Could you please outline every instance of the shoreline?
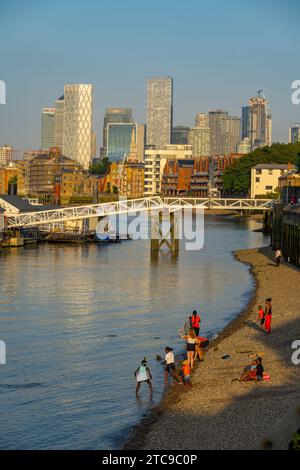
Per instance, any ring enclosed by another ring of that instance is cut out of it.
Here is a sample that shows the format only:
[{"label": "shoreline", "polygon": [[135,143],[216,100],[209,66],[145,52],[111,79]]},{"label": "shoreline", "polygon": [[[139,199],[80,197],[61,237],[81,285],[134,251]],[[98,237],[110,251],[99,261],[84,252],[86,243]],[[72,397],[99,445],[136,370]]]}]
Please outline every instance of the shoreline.
[{"label": "shoreline", "polygon": [[[262,298],[261,290],[268,292],[275,289],[273,285],[266,291],[264,285],[268,275],[273,276],[289,274],[289,278],[300,281],[300,271],[289,265],[282,265],[277,272],[272,268],[273,253],[270,247],[252,249],[240,250],[233,253],[237,260],[247,265],[254,281],[254,289],[252,295],[244,309],[211,341],[210,347],[203,364],[198,364],[194,371],[192,378],[193,387],[190,392],[173,385],[166,393],[158,405],[151,409],[147,416],[133,428],[123,447],[123,450],[150,449],[162,450],[171,449],[230,449],[253,448],[255,440],[284,415],[283,407],[275,406],[279,389],[283,397],[288,394],[285,405],[286,412],[294,403],[297,396],[300,401],[300,385],[295,384],[296,367],[288,364],[282,367],[290,366],[293,385],[286,376],[286,381],[282,382],[283,377],[279,376],[273,379],[271,364],[267,364],[266,372],[271,374],[271,381],[259,385],[265,388],[272,408],[277,408],[271,413],[267,413],[266,422],[261,428],[260,435],[257,431],[258,425],[253,422],[253,440],[249,444],[249,424],[244,426],[240,424],[240,435],[236,436],[236,426],[231,425],[239,418],[239,413],[231,403],[237,401],[242,414],[249,408],[249,403],[254,400],[258,385],[236,383],[233,386],[231,381],[237,369],[241,374],[243,365],[250,361],[246,352],[238,349],[256,349],[256,353],[264,349],[263,357],[267,359],[267,342],[274,336],[267,337],[259,330],[245,325],[245,321],[251,319],[256,311],[257,305],[270,296],[275,299],[276,292],[267,294]],[[300,309],[300,299],[298,299],[291,315],[287,315],[289,321],[296,322],[298,328],[300,324],[300,318],[297,318],[297,304]],[[214,390],[213,380],[214,370],[221,376],[228,371],[232,376],[225,376],[227,388],[216,376],[216,390]],[[191,432],[196,426],[199,437],[187,438],[186,420],[191,426]],[[227,349],[231,354],[231,360],[221,362],[220,357]],[[275,365],[274,372],[280,374],[280,358],[274,358]],[[168,440],[167,433],[172,426],[171,447],[163,443]],[[272,394],[267,392],[276,384],[276,398],[272,399]],[[216,445],[218,437],[224,433],[221,445]],[[202,392],[206,387],[210,396],[203,397]],[[205,435],[205,442],[201,442],[201,427]],[[297,290],[293,292],[291,306],[297,295]],[[216,408],[220,408],[220,418],[216,418]],[[237,343],[244,343],[242,348],[237,348]],[[222,426],[222,419],[226,418],[226,425]],[[276,314],[277,301],[275,302],[274,318]],[[242,340],[238,337],[242,331],[243,335]],[[248,392],[253,393],[253,397],[248,397]],[[284,284],[279,278],[279,286]],[[243,396],[245,391],[249,401]],[[211,403],[216,399],[216,407]],[[263,399],[260,391],[258,398]],[[293,328],[289,335],[293,335]],[[198,412],[199,401],[201,406]]]}]

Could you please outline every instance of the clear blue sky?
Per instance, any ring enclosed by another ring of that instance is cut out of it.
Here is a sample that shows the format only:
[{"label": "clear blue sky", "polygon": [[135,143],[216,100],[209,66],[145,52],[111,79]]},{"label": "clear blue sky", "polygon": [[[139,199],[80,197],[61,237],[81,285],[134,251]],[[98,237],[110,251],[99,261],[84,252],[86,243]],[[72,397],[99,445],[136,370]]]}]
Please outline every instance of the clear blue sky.
[{"label": "clear blue sky", "polygon": [[170,75],[174,77],[174,124],[192,125],[195,113],[223,107],[234,114],[241,114],[241,106],[247,103],[247,99],[262,88],[269,100],[273,117],[273,140],[286,142],[288,125],[300,121],[300,107],[291,103],[291,82],[300,78],[300,2],[296,0],[164,0],[25,0],[0,0],[0,80],[5,80],[7,87],[7,105],[0,105],[0,145],[10,144],[20,149],[40,147],[41,107],[53,105],[55,99],[62,94],[64,83],[94,83],[94,124],[99,148],[104,108],[110,106],[132,107],[136,121],[145,122],[146,92],[146,77],[156,75]]}]

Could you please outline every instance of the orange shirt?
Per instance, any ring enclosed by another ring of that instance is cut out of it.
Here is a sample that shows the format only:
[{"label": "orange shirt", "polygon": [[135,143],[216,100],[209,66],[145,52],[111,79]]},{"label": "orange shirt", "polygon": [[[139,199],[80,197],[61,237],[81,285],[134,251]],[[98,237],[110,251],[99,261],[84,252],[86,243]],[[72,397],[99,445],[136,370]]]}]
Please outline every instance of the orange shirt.
[{"label": "orange shirt", "polygon": [[259,309],[259,318],[262,319],[264,318],[264,310],[263,309]]},{"label": "orange shirt", "polygon": [[191,370],[189,366],[188,365],[184,365],[183,364],[182,369],[184,376],[186,376],[190,375]]},{"label": "orange shirt", "polygon": [[191,318],[191,326],[194,328],[199,328],[201,320],[199,316],[198,315],[196,316],[193,315]]}]

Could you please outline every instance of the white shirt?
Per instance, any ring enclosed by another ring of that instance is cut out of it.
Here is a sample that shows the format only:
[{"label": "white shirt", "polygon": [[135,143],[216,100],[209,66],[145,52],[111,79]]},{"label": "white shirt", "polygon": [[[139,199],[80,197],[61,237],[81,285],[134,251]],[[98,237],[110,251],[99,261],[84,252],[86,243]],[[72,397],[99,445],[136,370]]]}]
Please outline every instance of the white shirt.
[{"label": "white shirt", "polygon": [[165,356],[166,365],[167,364],[171,364],[175,362],[174,357],[174,353],[170,351],[171,352],[168,352]]}]

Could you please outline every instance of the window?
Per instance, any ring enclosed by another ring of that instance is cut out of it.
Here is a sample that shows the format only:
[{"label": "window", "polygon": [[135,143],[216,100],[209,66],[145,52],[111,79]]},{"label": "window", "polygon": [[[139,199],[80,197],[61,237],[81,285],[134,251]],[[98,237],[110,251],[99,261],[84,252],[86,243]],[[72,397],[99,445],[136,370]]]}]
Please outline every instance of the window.
[{"label": "window", "polygon": [[257,183],[261,182],[260,181],[260,177],[257,177],[256,180]]},{"label": "window", "polygon": [[269,169],[268,172],[269,175],[273,175],[273,170],[271,169]]},{"label": "window", "polygon": [[272,191],[273,190],[273,186],[266,186],[265,189],[269,191]]},{"label": "window", "polygon": [[260,169],[256,169],[256,173],[257,175],[261,175],[262,174],[262,170]]}]

